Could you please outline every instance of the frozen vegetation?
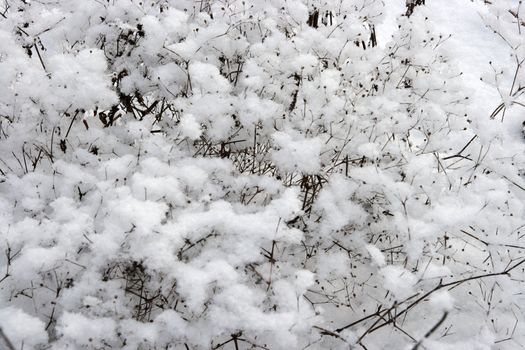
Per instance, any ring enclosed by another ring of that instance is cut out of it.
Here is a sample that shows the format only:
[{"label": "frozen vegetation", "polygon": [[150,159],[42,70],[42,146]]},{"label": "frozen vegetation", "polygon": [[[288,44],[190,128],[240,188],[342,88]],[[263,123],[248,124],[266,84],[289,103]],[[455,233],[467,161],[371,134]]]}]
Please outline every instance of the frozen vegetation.
[{"label": "frozen vegetation", "polygon": [[525,5],[516,0],[1,0],[0,11],[0,349],[23,350],[121,349],[126,350],[352,349],[475,350],[525,348],[525,147],[522,131],[525,112]]}]

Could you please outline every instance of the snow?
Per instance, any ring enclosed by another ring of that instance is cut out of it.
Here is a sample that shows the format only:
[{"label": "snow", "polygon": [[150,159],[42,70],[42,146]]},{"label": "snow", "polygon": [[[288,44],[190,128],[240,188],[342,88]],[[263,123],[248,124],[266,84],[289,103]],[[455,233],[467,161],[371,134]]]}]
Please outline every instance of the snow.
[{"label": "snow", "polygon": [[320,168],[320,162],[319,155],[321,151],[321,140],[317,139],[300,139],[294,140],[292,136],[282,132],[277,132],[272,135],[275,143],[279,150],[273,154],[273,161],[285,171],[295,171],[295,170],[310,174],[316,173]]},{"label": "snow", "polygon": [[198,122],[196,121],[194,116],[190,114],[187,114],[181,118],[180,123],[181,131],[183,136],[189,138],[190,140],[194,140],[199,138],[201,136],[202,132],[201,128]]},{"label": "snow", "polygon": [[[92,105],[104,109],[110,106],[116,102],[116,96],[109,88],[107,80],[103,75],[107,67],[103,52],[100,50],[86,49],[79,52],[76,56],[64,54],[58,54],[49,58],[48,63],[53,92],[55,99],[52,103],[56,104],[60,108],[69,108],[67,107],[89,109]],[[72,89],[73,94],[69,93]]]},{"label": "snow", "polygon": [[388,265],[382,268],[381,273],[383,278],[384,288],[393,293],[396,299],[401,300],[410,296],[414,293],[413,287],[414,287],[417,281],[417,277],[407,270],[399,266]]},{"label": "snow", "polygon": [[382,267],[385,266],[386,261],[384,256],[380,249],[379,250],[376,246],[369,244],[365,246],[365,247],[369,254],[372,260],[378,267]]},{"label": "snow", "polygon": [[17,348],[35,349],[48,342],[48,335],[45,329],[45,323],[41,320],[15,307],[0,308],[0,328],[4,335],[8,336],[8,338],[13,346]]},{"label": "snow", "polygon": [[224,77],[220,75],[219,70],[213,65],[205,63],[199,62],[193,62],[189,67],[189,73],[192,80],[192,84],[195,88],[200,89],[202,93],[214,93],[227,92],[230,88],[228,81]]},{"label": "snow", "polygon": [[81,346],[87,346],[100,347],[106,342],[114,340],[116,337],[116,322],[109,318],[104,318],[90,319],[78,313],[64,313],[61,318],[57,327],[57,331],[65,341],[70,341]]},{"label": "snow", "polygon": [[448,291],[441,291],[433,294],[430,299],[430,303],[437,309],[445,312],[449,312],[453,310],[454,302],[453,298],[452,297]]},{"label": "snow", "polygon": [[249,349],[279,349],[416,348],[439,349],[517,349],[524,344],[523,318],[525,161],[523,129],[525,70],[515,62],[525,58],[523,6],[516,0],[433,0],[417,6],[408,18],[405,1],[357,0],[136,1],[85,2],[66,0],[58,2],[19,2],[0,5],[0,328],[16,349]]}]

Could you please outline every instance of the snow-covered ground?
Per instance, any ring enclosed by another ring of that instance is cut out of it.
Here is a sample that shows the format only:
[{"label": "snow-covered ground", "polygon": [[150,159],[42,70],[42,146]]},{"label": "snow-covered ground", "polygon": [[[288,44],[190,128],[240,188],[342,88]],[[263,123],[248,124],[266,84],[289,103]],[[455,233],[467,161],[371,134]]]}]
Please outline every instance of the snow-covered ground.
[{"label": "snow-covered ground", "polygon": [[69,349],[424,349],[516,349],[525,347],[525,233],[525,157],[522,124],[525,118],[525,69],[516,72],[516,59],[524,59],[525,11],[517,0],[428,0],[407,19],[405,0],[128,0],[92,1],[64,0],[59,2],[7,1],[0,8],[0,349],[18,350]]}]

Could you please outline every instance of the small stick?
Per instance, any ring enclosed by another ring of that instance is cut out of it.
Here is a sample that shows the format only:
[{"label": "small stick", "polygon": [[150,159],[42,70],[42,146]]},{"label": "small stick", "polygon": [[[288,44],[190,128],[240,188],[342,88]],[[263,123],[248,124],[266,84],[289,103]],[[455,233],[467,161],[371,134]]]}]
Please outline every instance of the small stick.
[{"label": "small stick", "polygon": [[9,350],[15,350],[15,348],[7,336],[4,332],[2,328],[0,326],[0,336],[4,341],[6,345]]}]

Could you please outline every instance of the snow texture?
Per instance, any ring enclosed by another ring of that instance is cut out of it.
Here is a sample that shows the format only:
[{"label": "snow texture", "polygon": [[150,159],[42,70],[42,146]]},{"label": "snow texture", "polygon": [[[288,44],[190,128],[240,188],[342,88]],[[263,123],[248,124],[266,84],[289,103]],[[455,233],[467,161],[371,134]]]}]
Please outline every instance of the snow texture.
[{"label": "snow texture", "polygon": [[524,113],[525,109],[525,8],[519,0],[221,0],[6,1],[0,3],[0,350],[99,349],[272,349],[517,349],[525,347],[525,205]]}]

